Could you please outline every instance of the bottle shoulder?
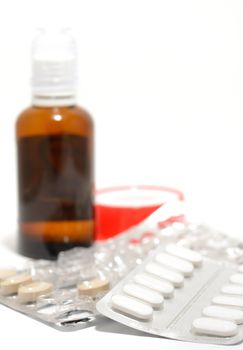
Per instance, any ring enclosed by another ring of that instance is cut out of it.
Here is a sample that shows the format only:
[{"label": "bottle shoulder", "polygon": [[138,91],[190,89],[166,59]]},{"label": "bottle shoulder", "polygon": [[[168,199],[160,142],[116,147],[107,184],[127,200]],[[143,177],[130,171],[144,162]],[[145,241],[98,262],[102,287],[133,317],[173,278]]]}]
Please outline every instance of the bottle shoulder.
[{"label": "bottle shoulder", "polygon": [[67,133],[72,134],[87,135],[92,134],[93,130],[93,121],[91,115],[83,108],[79,106],[57,107],[40,107],[32,106],[27,108],[21,112],[16,121],[16,131],[17,137],[21,137],[38,135],[59,134]]}]

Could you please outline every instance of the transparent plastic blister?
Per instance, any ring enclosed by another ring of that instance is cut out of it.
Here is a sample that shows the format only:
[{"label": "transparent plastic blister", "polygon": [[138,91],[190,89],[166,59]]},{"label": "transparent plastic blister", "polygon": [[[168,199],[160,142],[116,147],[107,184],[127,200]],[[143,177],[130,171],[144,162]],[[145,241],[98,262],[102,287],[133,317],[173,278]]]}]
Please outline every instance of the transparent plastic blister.
[{"label": "transparent plastic blister", "polygon": [[[223,278],[228,279],[227,271],[237,264],[243,262],[243,246],[241,242],[230,238],[206,225],[182,221],[183,211],[173,205],[163,206],[146,220],[122,234],[108,240],[97,242],[90,248],[76,248],[59,254],[57,261],[37,260],[27,260],[24,269],[16,271],[18,274],[25,273],[29,274],[34,281],[52,284],[52,291],[45,294],[36,296],[31,302],[20,302],[17,291],[9,295],[5,296],[0,293],[0,303],[61,330],[77,330],[93,324],[101,316],[96,309],[96,303],[112,288],[135,268],[140,266],[148,255],[153,253],[155,249],[161,249],[169,243],[175,243],[180,247],[190,248],[206,257],[212,258],[210,263],[218,269],[223,266],[227,267],[222,274]],[[174,218],[173,222],[166,220],[172,217]],[[87,283],[90,288],[87,293]],[[0,267],[0,277],[2,271]]]},{"label": "transparent plastic blister", "polygon": [[[110,318],[127,326],[152,334],[174,339],[203,343],[226,344],[233,344],[241,342],[243,338],[243,326],[238,326],[236,334],[229,336],[222,335],[222,336],[202,334],[193,330],[193,321],[202,317],[202,312],[207,306],[211,305],[215,297],[221,294],[222,287],[229,284],[230,277],[236,274],[238,267],[234,264],[226,262],[218,262],[206,257],[203,258],[202,266],[194,269],[192,276],[184,277],[184,281],[183,286],[174,287],[174,294],[169,298],[164,297],[163,305],[159,308],[153,307],[153,311],[151,317],[144,319],[144,314],[135,314],[133,309],[126,306],[121,310],[120,299],[114,299],[120,296],[147,304],[152,305],[146,298],[147,287],[143,294],[133,296],[127,287],[132,285],[137,287],[137,276],[149,273],[147,268],[151,262],[159,265],[156,257],[167,248],[163,246],[154,251],[145,259],[143,263],[135,269],[97,303],[97,310],[102,314]],[[154,290],[152,283],[147,289]],[[156,274],[151,274],[160,280],[160,277]],[[172,272],[176,270],[167,268]]]},{"label": "transparent plastic blister", "polygon": [[[94,313],[93,300],[88,297],[84,298],[79,298],[78,294],[75,287],[60,289],[54,284],[48,282],[53,287],[49,291],[33,297],[32,298],[30,293],[20,294],[21,289],[18,287],[18,292],[0,296],[0,302],[5,305],[15,310],[23,313],[31,317],[38,319],[47,324],[59,329],[68,330],[68,325],[72,326],[72,323],[78,322],[76,326],[82,326],[83,321],[86,327],[88,322],[93,321],[94,317]],[[45,283],[47,280],[36,280],[34,275],[32,275],[33,280],[33,284]],[[30,284],[26,284],[25,287],[31,286],[31,281]]]}]

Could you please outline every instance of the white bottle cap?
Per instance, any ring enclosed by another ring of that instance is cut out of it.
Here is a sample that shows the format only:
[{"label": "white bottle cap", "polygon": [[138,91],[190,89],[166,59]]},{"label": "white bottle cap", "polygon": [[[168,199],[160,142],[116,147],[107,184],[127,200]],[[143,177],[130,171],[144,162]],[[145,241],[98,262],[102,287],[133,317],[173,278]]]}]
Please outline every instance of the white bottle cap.
[{"label": "white bottle cap", "polygon": [[75,99],[77,80],[77,52],[75,40],[68,29],[40,29],[33,41],[32,48],[32,81],[33,101],[34,105],[49,106],[58,106],[69,105],[75,103]]}]

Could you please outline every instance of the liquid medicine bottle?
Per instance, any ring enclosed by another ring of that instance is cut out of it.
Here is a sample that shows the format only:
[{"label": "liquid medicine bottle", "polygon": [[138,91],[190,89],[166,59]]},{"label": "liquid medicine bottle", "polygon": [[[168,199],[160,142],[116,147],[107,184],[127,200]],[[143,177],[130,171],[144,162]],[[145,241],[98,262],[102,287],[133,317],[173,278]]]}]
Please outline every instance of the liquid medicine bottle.
[{"label": "liquid medicine bottle", "polygon": [[94,214],[92,193],[93,189],[93,124],[92,119],[86,111],[76,105],[77,65],[76,44],[69,30],[63,29],[58,31],[40,30],[32,43],[32,106],[23,111],[17,119],[16,126],[18,173],[18,195],[19,203],[18,242],[19,252],[24,255],[35,258],[55,259],[59,252],[77,246],[91,246],[94,235]]}]

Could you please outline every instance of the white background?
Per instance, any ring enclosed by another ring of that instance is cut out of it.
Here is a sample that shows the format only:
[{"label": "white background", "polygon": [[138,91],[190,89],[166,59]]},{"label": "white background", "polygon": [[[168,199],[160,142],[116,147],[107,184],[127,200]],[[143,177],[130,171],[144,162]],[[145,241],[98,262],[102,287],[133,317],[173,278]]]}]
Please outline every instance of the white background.
[{"label": "white background", "polygon": [[[0,162],[1,166],[0,185],[1,198],[0,203],[1,223],[0,238],[4,243],[7,236],[15,233],[16,221],[16,178],[14,124],[18,113],[30,104],[30,91],[29,87],[30,73],[29,47],[34,27],[50,22],[72,26],[79,45],[79,71],[80,75],[79,102],[92,113],[96,124],[96,187],[129,184],[154,184],[171,186],[183,190],[191,206],[207,221],[223,229],[231,235],[243,236],[242,220],[243,170],[243,0],[123,0],[51,1],[15,0],[0,1]],[[20,315],[13,315],[4,309],[6,321],[1,321],[1,334],[4,327],[9,337],[11,323],[25,322],[26,330],[34,322]],[[56,342],[68,345],[72,338],[68,335],[53,332],[38,323],[34,323],[40,334],[51,334]],[[125,338],[115,335],[114,343],[127,338],[132,346],[134,337]],[[166,346],[184,348],[186,344],[166,342]],[[152,342],[151,338],[143,338],[139,343],[144,344]],[[83,346],[81,334],[73,336]],[[162,341],[154,338],[154,345],[163,346]],[[103,337],[104,344],[114,338]]]}]

